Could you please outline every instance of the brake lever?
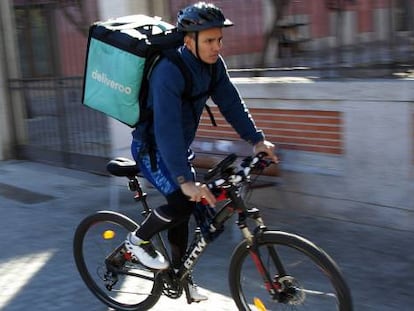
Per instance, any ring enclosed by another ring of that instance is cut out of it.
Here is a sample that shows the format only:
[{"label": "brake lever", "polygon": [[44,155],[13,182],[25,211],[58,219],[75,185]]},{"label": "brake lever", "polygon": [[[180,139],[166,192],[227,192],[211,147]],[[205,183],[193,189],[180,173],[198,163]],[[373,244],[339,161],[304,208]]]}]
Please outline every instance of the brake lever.
[{"label": "brake lever", "polygon": [[255,157],[256,157],[260,160],[256,163],[253,164],[255,165],[251,168],[256,169],[263,170],[271,165],[275,163],[275,162],[271,160],[266,158],[267,157],[267,153],[263,152],[259,152]]}]

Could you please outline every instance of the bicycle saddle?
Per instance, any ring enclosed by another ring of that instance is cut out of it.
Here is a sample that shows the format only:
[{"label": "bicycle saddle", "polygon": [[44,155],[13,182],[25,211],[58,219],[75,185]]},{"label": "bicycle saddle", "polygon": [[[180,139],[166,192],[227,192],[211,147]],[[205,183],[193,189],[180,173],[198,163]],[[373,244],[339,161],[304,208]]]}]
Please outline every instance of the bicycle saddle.
[{"label": "bicycle saddle", "polygon": [[115,176],[132,178],[136,176],[139,172],[139,170],[136,164],[136,162],[130,159],[121,157],[116,157],[118,158],[113,159],[108,162],[106,167],[108,172],[113,175]]}]

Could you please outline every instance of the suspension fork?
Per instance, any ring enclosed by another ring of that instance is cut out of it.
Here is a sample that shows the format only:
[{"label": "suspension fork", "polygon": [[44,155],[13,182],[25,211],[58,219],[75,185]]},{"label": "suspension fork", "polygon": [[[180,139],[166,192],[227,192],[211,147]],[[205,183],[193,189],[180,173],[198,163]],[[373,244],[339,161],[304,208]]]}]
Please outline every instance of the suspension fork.
[{"label": "suspension fork", "polygon": [[[249,254],[253,261],[259,274],[260,274],[264,283],[266,289],[269,293],[274,299],[278,299],[280,288],[274,281],[273,277],[270,274],[263,261],[258,245],[256,236],[252,245],[248,247]],[[279,267],[280,261],[273,247],[268,246],[268,250],[271,256],[273,262],[275,263],[276,267]],[[276,258],[272,257],[276,254]]]},{"label": "suspension fork", "polygon": [[[254,208],[239,214],[238,226],[247,242],[249,254],[263,280],[266,290],[277,300],[280,288],[275,283],[264,263],[259,249],[259,243],[262,238],[263,233],[267,230],[264,224],[258,209]],[[267,248],[273,263],[276,267],[279,274],[285,274],[283,265],[281,264],[281,260],[273,246],[269,245]],[[257,225],[255,234],[253,235],[250,231],[246,223],[247,217],[254,219]]]}]

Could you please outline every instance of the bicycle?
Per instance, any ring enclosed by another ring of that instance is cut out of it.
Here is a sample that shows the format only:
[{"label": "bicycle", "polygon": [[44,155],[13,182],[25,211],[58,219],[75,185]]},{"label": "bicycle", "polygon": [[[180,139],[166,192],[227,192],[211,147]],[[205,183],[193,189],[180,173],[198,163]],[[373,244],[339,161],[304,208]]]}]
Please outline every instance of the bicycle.
[{"label": "bicycle", "polygon": [[[252,171],[259,172],[271,164],[262,154],[244,158],[237,168],[234,164],[238,156],[231,154],[206,173],[205,180],[211,190],[221,204],[216,215],[205,223],[198,223],[192,242],[177,274],[172,268],[162,271],[152,271],[133,259],[124,246],[124,240],[128,232],[136,231],[138,224],[128,216],[112,211],[100,211],[85,218],[77,227],[74,237],[73,248],[76,265],[83,280],[91,292],[106,305],[117,310],[147,310],[154,306],[163,294],[171,298],[180,298],[184,292],[187,298],[187,303],[191,303],[188,292],[187,277],[208,245],[223,231],[224,225],[234,214],[238,216],[237,224],[242,234],[242,241],[234,248],[230,261],[228,280],[232,297],[239,310],[295,310],[299,309],[323,311],[327,310],[353,311],[351,293],[339,268],[332,258],[320,248],[305,238],[291,233],[271,230],[266,227],[258,209],[246,205],[244,198],[245,189],[250,185]],[[135,162],[124,158],[120,158],[109,161],[107,168],[112,175],[128,177],[129,189],[135,193],[135,199],[142,203],[144,217],[151,211],[137,177],[138,173]],[[167,259],[171,260],[161,234],[154,236],[154,242]]]}]

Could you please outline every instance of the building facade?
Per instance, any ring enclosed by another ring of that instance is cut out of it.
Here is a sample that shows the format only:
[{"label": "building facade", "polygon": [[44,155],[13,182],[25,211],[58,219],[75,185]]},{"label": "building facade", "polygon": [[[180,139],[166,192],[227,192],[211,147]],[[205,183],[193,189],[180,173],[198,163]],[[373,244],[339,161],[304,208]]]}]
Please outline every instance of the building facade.
[{"label": "building facade", "polygon": [[[58,157],[63,161],[75,162],[71,159],[74,154],[90,157],[109,156],[110,150],[117,149],[119,133],[117,124],[81,107],[82,80],[86,50],[88,26],[96,20],[131,14],[144,14],[162,16],[167,21],[175,23],[176,11],[194,1],[182,0],[154,1],[146,0],[121,0],[116,2],[103,0],[66,1],[48,0],[3,0],[1,4],[1,20],[0,113],[0,159],[19,156],[49,158],[45,151],[51,150],[51,159]],[[401,63],[406,69],[413,65],[413,14],[414,0],[336,0],[270,0],[232,1],[218,0],[214,1],[237,26],[226,29],[223,53],[230,69],[260,67],[272,68],[267,75],[287,75],[296,74],[295,68],[311,68],[309,75],[332,75],[336,78],[341,69],[356,66],[365,66],[370,63],[389,66]],[[243,75],[244,71],[233,71],[232,75]],[[254,70],[249,75],[257,74]]]}]

